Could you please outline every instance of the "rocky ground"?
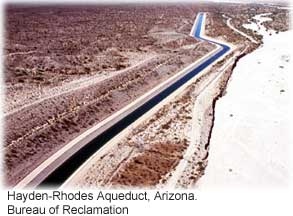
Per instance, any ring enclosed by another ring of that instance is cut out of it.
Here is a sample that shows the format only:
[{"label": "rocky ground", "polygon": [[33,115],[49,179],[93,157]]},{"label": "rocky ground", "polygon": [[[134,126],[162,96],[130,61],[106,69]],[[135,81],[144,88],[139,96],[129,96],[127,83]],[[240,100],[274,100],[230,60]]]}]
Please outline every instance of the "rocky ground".
[{"label": "rocky ground", "polygon": [[[12,112],[25,104],[29,104],[39,98],[43,98],[44,92],[59,86],[63,86],[71,81],[77,82],[80,78],[96,76],[104,76],[112,74],[139,63],[151,56],[156,57],[156,53],[164,55],[172,54],[179,47],[196,43],[194,39],[187,36],[192,25],[192,18],[196,15],[188,13],[183,13],[185,7],[147,7],[139,6],[135,7],[97,6],[93,7],[79,6],[49,7],[7,6],[6,21],[7,36],[5,46],[5,74],[7,97],[6,96],[5,112]],[[166,20],[163,16],[169,16],[170,13],[175,14],[174,18]]]}]

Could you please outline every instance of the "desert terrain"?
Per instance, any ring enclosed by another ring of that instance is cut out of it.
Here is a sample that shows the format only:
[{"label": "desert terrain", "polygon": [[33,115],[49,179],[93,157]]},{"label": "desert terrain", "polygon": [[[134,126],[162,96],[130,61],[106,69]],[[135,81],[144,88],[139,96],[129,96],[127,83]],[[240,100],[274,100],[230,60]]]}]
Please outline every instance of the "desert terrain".
[{"label": "desert terrain", "polygon": [[[123,108],[191,64],[197,61],[216,49],[216,44],[194,38],[189,35],[197,15],[201,11],[206,11],[205,29],[204,34],[209,38],[231,44],[234,48],[228,54],[201,73],[156,108],[124,131],[101,151],[96,152],[73,176],[66,186],[91,187],[191,187],[203,176],[208,165],[210,141],[214,124],[216,101],[226,93],[226,88],[234,69],[243,56],[252,52],[263,44],[263,36],[256,31],[243,26],[254,22],[257,14],[269,13],[271,19],[261,24],[267,31],[273,30],[275,35],[288,30],[289,10],[252,4],[244,7],[236,4],[196,4],[157,5],[127,5],[115,6],[111,5],[79,6],[32,6],[10,5],[6,7],[5,72],[5,105],[4,109],[5,127],[4,157],[5,163],[6,184],[14,186],[29,174],[44,161],[77,137]],[[238,12],[230,14],[231,9]]]}]

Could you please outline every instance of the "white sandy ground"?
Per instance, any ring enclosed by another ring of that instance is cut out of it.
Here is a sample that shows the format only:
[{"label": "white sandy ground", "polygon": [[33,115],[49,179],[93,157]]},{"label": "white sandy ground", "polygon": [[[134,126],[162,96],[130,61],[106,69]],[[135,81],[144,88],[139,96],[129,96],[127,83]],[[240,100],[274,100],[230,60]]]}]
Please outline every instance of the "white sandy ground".
[{"label": "white sandy ground", "polygon": [[[292,30],[270,36],[262,28],[258,31],[264,35],[264,45],[252,53],[240,60],[234,71],[225,96],[216,103],[216,110],[215,123],[210,144],[210,152],[209,160],[205,175],[199,180],[197,187],[201,190],[207,190],[211,188],[232,188],[236,187],[249,188],[280,188],[288,185],[290,181],[289,166],[289,150],[291,142],[290,135],[289,109],[290,103],[289,86],[288,82],[290,66],[292,60],[290,56],[290,47],[288,44],[292,38]],[[259,30],[254,24],[244,26]]]}]

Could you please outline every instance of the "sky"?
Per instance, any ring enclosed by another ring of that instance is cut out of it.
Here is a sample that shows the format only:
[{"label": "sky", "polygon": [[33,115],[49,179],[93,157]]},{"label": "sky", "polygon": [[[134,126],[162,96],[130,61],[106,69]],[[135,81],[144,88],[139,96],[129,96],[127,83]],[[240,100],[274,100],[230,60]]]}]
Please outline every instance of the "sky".
[{"label": "sky", "polygon": [[[249,2],[256,2],[258,3],[263,2],[268,3],[283,2],[290,2],[290,0],[210,0],[208,1],[221,2],[238,2],[242,3],[246,2],[244,3]],[[292,3],[292,0],[291,1]]]},{"label": "sky", "polygon": [[7,3],[23,3],[42,4],[46,4],[50,3],[52,4],[56,3],[67,4],[88,4],[96,3],[99,4],[108,4],[115,3],[113,4],[130,3],[178,3],[189,2],[193,3],[200,2],[218,2],[239,3],[254,3],[252,2],[261,3],[281,3],[279,2],[286,3],[290,3],[290,7],[291,6],[293,5],[293,0],[82,0],[84,1],[76,0],[0,0],[2,4],[0,5]]},{"label": "sky", "polygon": [[[107,3],[116,2],[158,2],[183,2],[179,0],[85,0],[83,1],[84,3],[89,2],[94,2],[99,3],[103,2]],[[293,2],[293,0],[199,0],[199,2],[203,2],[207,1],[212,2],[237,2],[241,3],[254,2],[268,2],[272,3],[277,2]],[[36,3],[41,2],[45,3],[52,2],[69,2],[67,3],[74,2],[80,2],[80,0],[56,0],[7,0],[3,2],[34,2]],[[182,0],[185,2],[196,2],[196,0]]]}]

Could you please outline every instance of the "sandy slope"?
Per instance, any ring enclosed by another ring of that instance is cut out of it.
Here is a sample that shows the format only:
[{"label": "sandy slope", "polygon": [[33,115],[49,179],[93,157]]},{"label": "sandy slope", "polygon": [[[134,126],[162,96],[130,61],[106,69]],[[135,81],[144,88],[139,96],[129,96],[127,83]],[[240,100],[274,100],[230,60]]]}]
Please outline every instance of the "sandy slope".
[{"label": "sandy slope", "polygon": [[233,74],[232,79],[227,89],[227,94],[217,102],[215,124],[211,139],[209,160],[205,175],[198,182],[199,189],[207,189],[213,187],[220,187],[224,188],[233,187],[263,187],[261,188],[286,186],[289,182],[289,151],[290,137],[289,132],[290,128],[288,115],[290,98],[288,89],[289,65],[291,61],[290,56],[290,49],[288,45],[289,38],[292,38],[292,30],[284,33],[274,34],[270,37],[261,27],[259,33],[264,34],[264,46],[245,57],[240,61]]}]

